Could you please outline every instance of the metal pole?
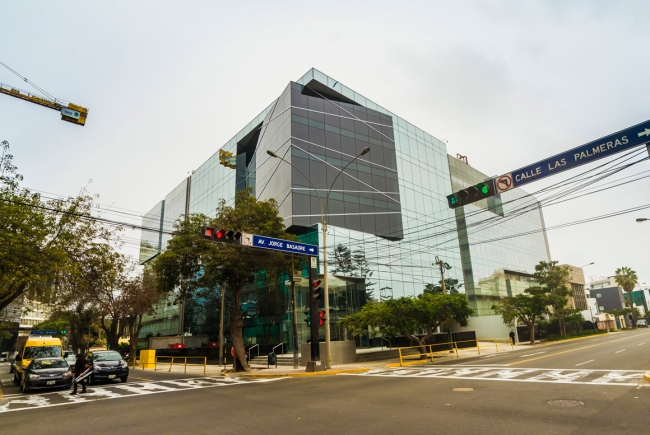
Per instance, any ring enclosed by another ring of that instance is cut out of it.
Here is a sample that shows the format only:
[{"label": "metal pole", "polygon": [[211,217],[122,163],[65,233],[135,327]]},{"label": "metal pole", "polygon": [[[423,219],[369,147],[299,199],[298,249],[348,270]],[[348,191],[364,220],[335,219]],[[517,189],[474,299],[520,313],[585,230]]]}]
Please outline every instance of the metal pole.
[{"label": "metal pole", "polygon": [[319,331],[318,316],[318,302],[313,298],[314,288],[313,284],[316,279],[316,271],[317,257],[309,257],[310,264],[309,265],[309,281],[310,289],[308,293],[309,302],[311,319],[310,333],[311,337],[311,361],[320,362]]},{"label": "metal pole", "polygon": [[220,321],[219,344],[219,365],[225,367],[224,350],[224,331],[223,333],[224,325],[224,321],[225,299],[225,289],[223,285],[221,287],[221,300]]},{"label": "metal pole", "polygon": [[326,354],[326,368],[331,370],[330,331],[330,321],[329,298],[328,275],[327,239],[327,224],[324,217],[322,225],[323,229],[323,269],[324,277],[323,281],[324,285],[324,306],[326,318],[325,321],[325,332]]},{"label": "metal pole", "polygon": [[292,317],[293,339],[293,368],[298,370],[299,366],[298,343],[297,320],[296,292],[295,287],[295,283],[293,279],[293,261],[292,264],[291,288],[292,294],[292,307],[293,313]]}]

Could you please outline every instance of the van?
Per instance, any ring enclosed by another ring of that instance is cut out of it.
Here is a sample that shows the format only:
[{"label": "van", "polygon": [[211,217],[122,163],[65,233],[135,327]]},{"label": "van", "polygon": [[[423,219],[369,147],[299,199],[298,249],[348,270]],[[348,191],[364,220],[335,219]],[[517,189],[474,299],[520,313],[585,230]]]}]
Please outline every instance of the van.
[{"label": "van", "polygon": [[23,372],[34,358],[58,357],[62,357],[63,353],[63,348],[61,340],[50,335],[38,334],[43,331],[36,331],[36,334],[32,333],[20,349],[15,359],[15,367],[14,382],[19,384],[22,380]]}]

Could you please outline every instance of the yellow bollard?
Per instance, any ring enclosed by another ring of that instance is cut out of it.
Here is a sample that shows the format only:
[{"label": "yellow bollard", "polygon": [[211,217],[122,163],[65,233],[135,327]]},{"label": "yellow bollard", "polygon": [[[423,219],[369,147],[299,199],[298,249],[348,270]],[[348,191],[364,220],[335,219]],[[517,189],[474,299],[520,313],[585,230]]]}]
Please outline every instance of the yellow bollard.
[{"label": "yellow bollard", "polygon": [[142,350],[140,353],[140,364],[143,369],[151,368],[155,368],[156,364],[156,350]]},{"label": "yellow bollard", "polygon": [[476,340],[476,344],[478,353],[480,356],[480,348],[478,340]]}]

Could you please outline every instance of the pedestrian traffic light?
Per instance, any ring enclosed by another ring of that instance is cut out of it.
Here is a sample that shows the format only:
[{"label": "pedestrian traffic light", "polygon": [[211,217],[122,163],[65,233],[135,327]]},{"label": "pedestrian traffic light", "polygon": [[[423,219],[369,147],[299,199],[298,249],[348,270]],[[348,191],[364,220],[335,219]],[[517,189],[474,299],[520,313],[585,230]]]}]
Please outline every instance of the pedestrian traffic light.
[{"label": "pedestrian traffic light", "polygon": [[324,326],[325,324],[326,319],[325,315],[325,311],[324,310],[320,310],[319,313],[319,317],[318,322],[319,320],[319,326]]},{"label": "pedestrian traffic light", "polygon": [[449,208],[455,208],[469,204],[492,196],[497,194],[495,187],[494,179],[490,179],[467,188],[447,196]]},{"label": "pedestrian traffic light", "polygon": [[309,310],[305,310],[303,313],[305,314],[306,318],[303,320],[308,324],[306,325],[311,326],[311,312]]},{"label": "pedestrian traffic light", "polygon": [[322,289],[320,286],[322,281],[320,280],[315,280],[312,285],[312,300],[314,301],[318,301],[322,296]]}]

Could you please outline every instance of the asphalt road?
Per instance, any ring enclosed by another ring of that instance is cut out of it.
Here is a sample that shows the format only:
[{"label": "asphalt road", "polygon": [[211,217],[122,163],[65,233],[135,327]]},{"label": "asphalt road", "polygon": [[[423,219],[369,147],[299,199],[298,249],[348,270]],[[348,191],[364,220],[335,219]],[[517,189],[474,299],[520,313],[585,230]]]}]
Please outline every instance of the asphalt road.
[{"label": "asphalt road", "polygon": [[[132,380],[128,383],[94,387],[88,396],[75,396],[74,402],[59,393],[18,395],[12,397],[4,387],[6,396],[0,400],[0,433],[50,434],[64,428],[69,433],[103,430],[133,434],[406,434],[414,433],[459,434],[646,434],[650,425],[650,385],[642,379],[643,370],[650,370],[650,331],[643,330],[552,345],[530,347],[488,358],[465,359],[405,368],[374,370],[365,374],[272,380],[189,377],[170,375],[147,373],[147,381]],[[592,363],[575,366],[592,358]],[[456,388],[472,389],[454,392]]]}]

